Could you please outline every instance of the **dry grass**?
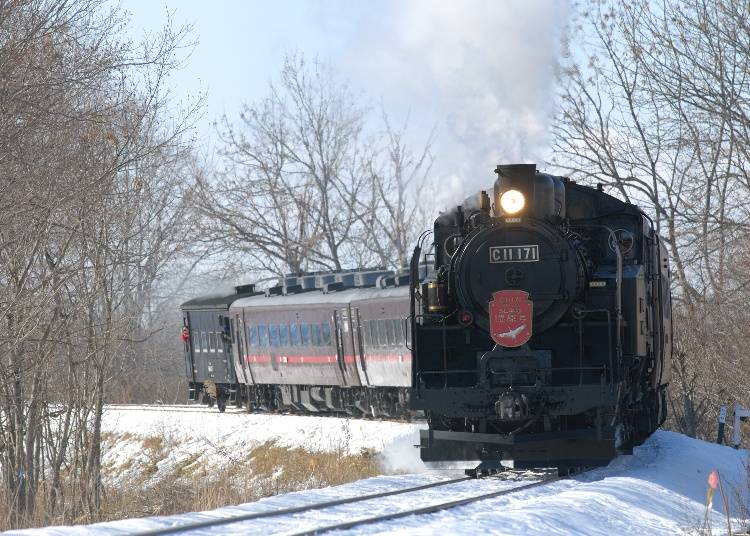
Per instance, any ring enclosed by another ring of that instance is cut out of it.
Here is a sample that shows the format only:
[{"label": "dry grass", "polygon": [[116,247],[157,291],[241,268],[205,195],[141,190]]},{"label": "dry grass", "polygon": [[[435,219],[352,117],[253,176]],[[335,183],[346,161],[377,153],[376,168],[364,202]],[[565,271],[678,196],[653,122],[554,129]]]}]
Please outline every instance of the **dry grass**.
[{"label": "dry grass", "polygon": [[[201,461],[201,455],[194,453],[176,463],[167,474],[148,484],[132,482],[128,485],[110,486],[101,514],[101,520],[108,520],[139,516],[164,515],[188,511],[213,509],[230,504],[239,504],[282,493],[346,483],[379,474],[379,468],[374,455],[368,451],[354,456],[338,453],[312,453],[302,449],[281,447],[272,443],[267,443],[253,448],[243,459],[219,468],[205,466]],[[144,471],[142,476],[150,478],[155,474],[149,471]]]},{"label": "dry grass", "polygon": [[[301,448],[289,448],[270,443],[254,446],[246,452],[225,453],[215,446],[200,452],[187,453],[171,463],[162,463],[172,452],[179,451],[180,444],[161,437],[144,437],[113,435],[107,438],[107,448],[116,449],[122,447],[124,440],[138,445],[137,455],[105,466],[105,489],[101,510],[94,516],[71,518],[64,515],[47,516],[41,500],[35,515],[26,526],[84,523],[212,509],[227,505],[249,502],[282,493],[341,484],[381,474],[375,453],[366,451],[353,455],[343,448],[333,453],[310,452]],[[218,454],[232,461],[222,466],[206,463],[207,454]],[[0,530],[10,528],[0,524]]]}]

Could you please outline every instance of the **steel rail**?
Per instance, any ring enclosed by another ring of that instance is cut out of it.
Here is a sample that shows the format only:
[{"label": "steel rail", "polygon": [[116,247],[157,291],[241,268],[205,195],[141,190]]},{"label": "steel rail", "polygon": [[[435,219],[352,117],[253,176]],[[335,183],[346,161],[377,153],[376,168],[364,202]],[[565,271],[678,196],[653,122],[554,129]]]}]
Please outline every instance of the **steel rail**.
[{"label": "steel rail", "polygon": [[132,533],[132,536],[158,536],[199,529],[206,528],[258,519],[278,516],[328,508],[336,506],[413,492],[475,479],[471,475],[458,478],[446,480],[400,489],[363,495],[293,507],[249,513],[241,515],[195,522]]},{"label": "steel rail", "polygon": [[[214,407],[212,408],[200,405],[193,406],[189,405],[180,406],[176,405],[143,405],[135,404],[131,405],[121,404],[108,404],[104,406],[104,411],[150,411],[173,412],[178,412],[193,413],[206,412],[221,413]],[[233,407],[227,407],[226,413],[246,413],[246,411],[240,408]]]},{"label": "steel rail", "polygon": [[522,491],[548,484],[567,478],[560,476],[524,485],[471,497],[465,498],[424,507],[364,518],[347,522],[334,524],[289,534],[286,536],[304,536],[315,535],[336,530],[343,530],[363,525],[387,521],[412,516],[428,514],[460,506]]}]

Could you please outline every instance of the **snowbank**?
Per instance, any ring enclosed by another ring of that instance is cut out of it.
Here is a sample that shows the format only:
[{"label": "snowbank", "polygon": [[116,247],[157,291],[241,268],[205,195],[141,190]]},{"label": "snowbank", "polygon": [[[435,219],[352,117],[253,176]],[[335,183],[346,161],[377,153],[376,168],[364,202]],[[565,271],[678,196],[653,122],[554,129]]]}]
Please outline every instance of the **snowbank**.
[{"label": "snowbank", "polygon": [[130,462],[143,448],[142,442],[131,439],[162,438],[171,445],[179,445],[179,449],[172,448],[159,463],[159,470],[168,469],[190,456],[200,454],[204,465],[221,465],[232,461],[231,453],[247,452],[252,446],[272,442],[283,447],[300,447],[313,452],[338,452],[355,455],[365,450],[377,453],[386,472],[418,471],[425,469],[414,446],[419,443],[419,429],[427,425],[401,422],[288,415],[248,414],[240,411],[220,413],[216,410],[193,407],[178,409],[171,407],[158,411],[135,407],[110,407],[105,410],[102,429],[106,439],[103,460],[104,466],[117,467]]},{"label": "snowbank", "polygon": [[[619,457],[608,466],[577,477],[526,491],[417,518],[409,517],[392,522],[353,529],[351,534],[478,534],[575,534],[598,535],[625,534],[682,534],[696,531],[703,524],[708,473],[718,468],[735,508],[733,530],[740,529],[738,501],[748,504],[747,463],[748,452],[691,439],[676,433],[659,431],[632,455]],[[445,477],[445,473],[424,472],[416,475],[380,476],[340,486],[281,495],[237,507],[229,507],[209,512],[103,523],[84,527],[63,527],[20,531],[24,534],[124,534],[213,517],[280,508],[414,485]],[[446,501],[444,487],[387,499],[338,507],[324,511],[258,520],[189,534],[281,534],[389,511]],[[260,437],[325,448],[338,443],[335,434],[343,425],[334,419],[229,415],[223,416],[204,415],[193,423],[217,441],[234,441],[218,424],[231,421],[246,439]],[[348,421],[348,444],[363,448],[378,447],[385,450],[413,442],[417,427],[409,424]],[[489,479],[466,482],[451,488],[451,499],[473,495],[519,484]],[[709,519],[716,534],[726,533],[726,522],[718,492]],[[140,426],[150,426],[151,419],[144,415]],[[174,431],[194,438],[195,433]],[[117,429],[126,427],[121,420]]]}]

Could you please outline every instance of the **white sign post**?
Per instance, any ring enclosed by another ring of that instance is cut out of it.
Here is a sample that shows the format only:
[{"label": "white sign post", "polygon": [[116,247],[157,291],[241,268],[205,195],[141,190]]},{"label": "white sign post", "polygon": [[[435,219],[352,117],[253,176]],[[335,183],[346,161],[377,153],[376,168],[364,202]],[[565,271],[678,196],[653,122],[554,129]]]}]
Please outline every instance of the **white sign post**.
[{"label": "white sign post", "polygon": [[724,438],[724,432],[726,420],[727,410],[726,406],[721,406],[719,414],[719,422],[717,440],[717,444],[723,444]]},{"label": "white sign post", "polygon": [[739,447],[741,440],[740,434],[741,426],[741,422],[747,419],[750,415],[750,409],[744,408],[738,404],[735,407],[734,419],[733,442],[735,450]]}]

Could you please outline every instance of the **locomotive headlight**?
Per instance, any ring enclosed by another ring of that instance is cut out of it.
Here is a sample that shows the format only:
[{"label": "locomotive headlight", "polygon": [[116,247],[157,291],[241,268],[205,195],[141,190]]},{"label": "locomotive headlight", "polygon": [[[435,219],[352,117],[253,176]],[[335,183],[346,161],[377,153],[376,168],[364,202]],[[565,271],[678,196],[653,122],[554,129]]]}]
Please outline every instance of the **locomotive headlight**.
[{"label": "locomotive headlight", "polygon": [[523,194],[519,190],[510,189],[501,194],[500,199],[500,204],[504,214],[513,214],[517,213],[523,209],[525,205],[525,199]]}]

